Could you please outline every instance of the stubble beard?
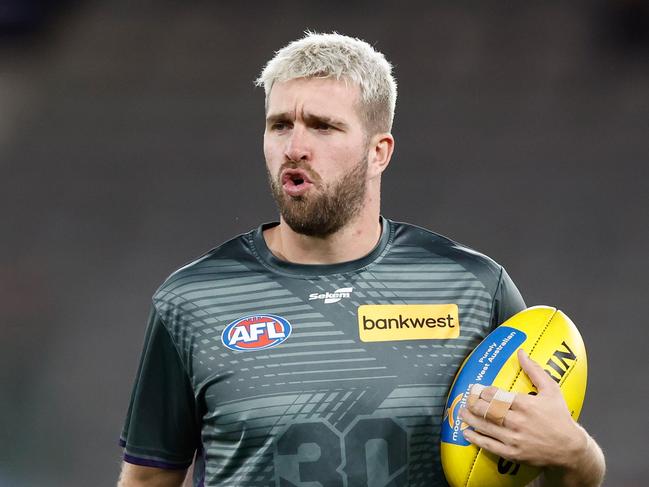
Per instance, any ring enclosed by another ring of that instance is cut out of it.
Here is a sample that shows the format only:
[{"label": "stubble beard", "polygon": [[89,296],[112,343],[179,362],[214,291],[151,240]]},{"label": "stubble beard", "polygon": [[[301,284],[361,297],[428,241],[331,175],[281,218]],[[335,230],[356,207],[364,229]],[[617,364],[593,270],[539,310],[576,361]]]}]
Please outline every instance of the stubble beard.
[{"label": "stubble beard", "polygon": [[[311,237],[324,238],[330,236],[344,227],[358,215],[363,205],[367,189],[366,178],[368,167],[368,159],[366,158],[356,164],[336,181],[327,185],[320,183],[305,194],[295,197],[289,196],[283,191],[280,179],[281,175],[281,169],[276,179],[267,171],[272,194],[284,221],[294,232]],[[291,167],[300,168],[312,172],[308,169],[295,164]]]}]

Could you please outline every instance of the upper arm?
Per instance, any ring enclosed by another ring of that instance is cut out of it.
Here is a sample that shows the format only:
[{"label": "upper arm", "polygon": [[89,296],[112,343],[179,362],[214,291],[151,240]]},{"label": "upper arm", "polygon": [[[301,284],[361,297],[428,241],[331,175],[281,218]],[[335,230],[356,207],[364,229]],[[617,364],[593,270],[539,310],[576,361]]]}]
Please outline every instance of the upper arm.
[{"label": "upper arm", "polygon": [[179,487],[182,485],[186,475],[186,470],[173,470],[135,465],[123,461],[118,487]]},{"label": "upper arm", "polygon": [[512,316],[526,308],[526,305],[518,289],[503,267],[494,297],[492,321],[492,328],[497,327]]},{"label": "upper arm", "polygon": [[162,319],[154,309],[151,316],[144,347],[120,443],[124,448],[124,460],[128,463],[144,467],[178,471],[183,471],[190,466],[200,442],[200,417],[196,407],[193,386],[174,341]]}]

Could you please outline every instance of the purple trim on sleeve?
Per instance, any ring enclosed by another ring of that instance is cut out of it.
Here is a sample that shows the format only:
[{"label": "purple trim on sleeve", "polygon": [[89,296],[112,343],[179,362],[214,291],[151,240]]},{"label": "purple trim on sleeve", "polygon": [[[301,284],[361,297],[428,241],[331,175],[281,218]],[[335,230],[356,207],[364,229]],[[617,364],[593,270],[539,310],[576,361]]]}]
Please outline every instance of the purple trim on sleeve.
[{"label": "purple trim on sleeve", "polygon": [[119,441],[119,446],[124,447],[126,447],[126,441],[124,439],[120,438]]},{"label": "purple trim on sleeve", "polygon": [[162,461],[150,459],[144,459],[124,453],[124,461],[133,464],[143,466],[159,468],[171,470],[183,470],[188,468],[192,463],[180,464],[175,464],[169,463]]},{"label": "purple trim on sleeve", "polygon": [[196,454],[197,458],[200,454],[201,460],[202,458],[201,467],[199,487],[205,487],[205,481],[206,463],[206,459],[205,450],[203,446],[202,440],[199,441],[199,446],[198,450]]}]

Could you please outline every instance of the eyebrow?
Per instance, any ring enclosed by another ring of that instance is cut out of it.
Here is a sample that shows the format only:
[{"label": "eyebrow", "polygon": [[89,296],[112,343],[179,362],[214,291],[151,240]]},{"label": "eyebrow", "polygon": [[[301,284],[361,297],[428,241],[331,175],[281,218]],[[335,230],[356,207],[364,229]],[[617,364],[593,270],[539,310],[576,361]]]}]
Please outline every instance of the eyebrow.
[{"label": "eyebrow", "polygon": [[272,114],[268,115],[266,118],[266,122],[267,124],[271,124],[277,122],[282,122],[291,120],[291,118],[288,113],[289,112],[282,112],[284,113]]},{"label": "eyebrow", "polygon": [[[343,128],[348,128],[348,124],[339,119],[338,119],[324,115],[320,115],[309,113],[304,114],[305,121],[309,124],[316,122],[320,122]],[[266,117],[266,123],[270,125],[277,122],[293,121],[293,115],[288,112],[280,112],[282,113],[271,114]]]},{"label": "eyebrow", "polygon": [[348,124],[339,119],[336,119],[325,115],[321,115],[306,113],[304,116],[306,122],[309,123],[320,122],[328,124],[334,126],[342,128],[347,128]]}]

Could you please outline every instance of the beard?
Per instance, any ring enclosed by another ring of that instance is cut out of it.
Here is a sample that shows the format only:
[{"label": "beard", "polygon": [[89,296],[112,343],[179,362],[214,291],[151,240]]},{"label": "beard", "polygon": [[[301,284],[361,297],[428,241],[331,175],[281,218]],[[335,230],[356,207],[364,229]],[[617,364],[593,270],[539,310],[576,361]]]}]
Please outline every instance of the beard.
[{"label": "beard", "polygon": [[[361,210],[367,189],[366,178],[369,159],[365,158],[352,167],[336,181],[325,185],[319,176],[312,171],[308,166],[302,166],[293,162],[285,163],[275,179],[267,170],[271,191],[283,219],[294,232],[311,237],[324,238],[333,234],[348,224]],[[288,195],[283,191],[281,181],[281,173],[284,168],[298,168],[306,171],[310,178],[315,184],[306,194],[294,197]]]}]

